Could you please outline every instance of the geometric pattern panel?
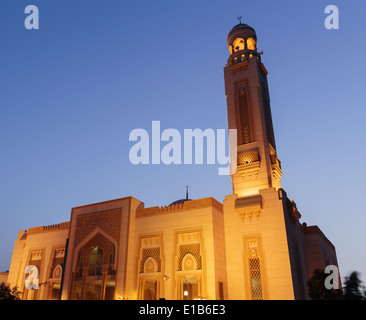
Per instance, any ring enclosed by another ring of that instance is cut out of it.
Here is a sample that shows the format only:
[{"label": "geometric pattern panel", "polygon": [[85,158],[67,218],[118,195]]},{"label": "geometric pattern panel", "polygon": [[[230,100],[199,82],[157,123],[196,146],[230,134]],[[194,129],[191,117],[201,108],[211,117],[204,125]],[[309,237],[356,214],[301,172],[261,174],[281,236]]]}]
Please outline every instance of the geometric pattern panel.
[{"label": "geometric pattern panel", "polygon": [[156,268],[157,272],[160,272],[161,270],[161,262],[160,251],[160,247],[156,247],[152,248],[145,248],[141,250],[140,265],[140,273],[143,273],[145,264],[148,258],[152,258],[156,261],[157,265]]},{"label": "geometric pattern panel", "polygon": [[252,152],[250,153],[242,154],[238,156],[238,165],[243,165],[259,161],[259,153],[257,152]]},{"label": "geometric pattern panel", "polygon": [[260,259],[258,258],[249,258],[249,266],[250,282],[251,296],[252,300],[262,300],[263,298],[262,282],[261,275],[261,270]]},{"label": "geometric pattern panel", "polygon": [[239,116],[240,120],[241,136],[241,142],[242,144],[246,144],[252,142],[250,123],[249,109],[248,100],[248,96],[246,88],[243,86],[238,88],[239,90],[238,100],[239,104]]},{"label": "geometric pattern panel", "polygon": [[[192,243],[190,244],[181,245],[179,246],[178,259],[178,264],[177,271],[181,271],[184,269],[188,270],[187,265],[183,266],[183,261],[187,254],[189,254],[193,256],[195,260],[196,264],[196,270],[202,270],[202,258],[200,252],[200,244],[198,243]],[[186,264],[191,263],[192,259],[185,259]]]}]

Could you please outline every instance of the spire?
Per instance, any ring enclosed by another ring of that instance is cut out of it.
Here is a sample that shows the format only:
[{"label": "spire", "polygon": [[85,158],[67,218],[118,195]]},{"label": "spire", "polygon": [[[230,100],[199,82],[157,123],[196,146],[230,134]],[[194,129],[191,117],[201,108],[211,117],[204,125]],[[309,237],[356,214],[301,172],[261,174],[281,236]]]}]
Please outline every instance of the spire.
[{"label": "spire", "polygon": [[242,18],[241,14],[240,17],[239,15],[237,19],[239,20],[239,24],[242,24],[241,20]]},{"label": "spire", "polygon": [[190,201],[192,199],[189,199],[188,188],[188,184],[186,187],[186,197],[178,200],[171,203],[170,205],[182,204],[186,201]]}]

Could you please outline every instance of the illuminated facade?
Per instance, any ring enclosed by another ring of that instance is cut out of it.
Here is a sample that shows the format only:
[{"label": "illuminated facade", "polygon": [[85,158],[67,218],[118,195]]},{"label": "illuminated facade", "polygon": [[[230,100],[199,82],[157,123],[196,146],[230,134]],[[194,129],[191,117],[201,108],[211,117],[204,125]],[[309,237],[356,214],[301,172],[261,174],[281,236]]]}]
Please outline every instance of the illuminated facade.
[{"label": "illuminated facade", "polygon": [[[52,226],[31,228],[27,231],[20,231],[14,247],[8,280],[11,286],[17,285],[23,293],[23,299],[141,299],[152,300],[161,298],[182,300],[205,299],[307,299],[307,281],[314,269],[337,263],[335,248],[316,225],[309,227],[299,222],[301,216],[295,204],[281,187],[282,167],[277,156],[271,113],[266,70],[257,51],[257,38],[254,28],[240,23],[229,32],[228,41],[230,56],[224,69],[229,129],[237,129],[237,170],[232,176],[233,193],[226,196],[223,204],[212,198],[178,200],[169,206],[144,208],[144,203],[132,197],[123,198],[72,208],[70,221]],[[24,271],[29,264],[37,267],[38,289],[27,289],[24,284],[31,276]]]}]

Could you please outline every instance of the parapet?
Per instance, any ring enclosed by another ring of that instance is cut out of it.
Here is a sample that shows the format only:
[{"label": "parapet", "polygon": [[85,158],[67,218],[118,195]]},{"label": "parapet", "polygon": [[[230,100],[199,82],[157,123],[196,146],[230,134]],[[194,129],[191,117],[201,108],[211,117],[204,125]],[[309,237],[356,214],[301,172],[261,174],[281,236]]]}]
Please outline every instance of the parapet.
[{"label": "parapet", "polygon": [[223,205],[215,199],[211,197],[207,197],[209,198],[205,198],[194,200],[190,200],[183,203],[172,204],[168,206],[157,206],[140,209],[136,209],[136,217],[141,217],[151,215],[155,215],[168,213],[172,213],[181,211],[190,210],[196,209],[204,207],[214,207],[222,212],[223,210]]},{"label": "parapet", "polygon": [[41,226],[37,227],[29,228],[27,233],[30,234],[44,232],[50,231],[65,230],[69,229],[69,226],[70,222],[62,222],[62,223],[50,225],[45,226]]}]

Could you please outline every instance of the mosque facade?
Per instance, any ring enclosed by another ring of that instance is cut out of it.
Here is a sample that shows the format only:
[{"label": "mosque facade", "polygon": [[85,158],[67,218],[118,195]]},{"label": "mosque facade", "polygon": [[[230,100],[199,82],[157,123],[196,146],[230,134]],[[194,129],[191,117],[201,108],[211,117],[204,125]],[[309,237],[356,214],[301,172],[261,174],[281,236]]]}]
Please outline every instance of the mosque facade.
[{"label": "mosque facade", "polygon": [[232,175],[232,193],[226,196],[222,203],[211,197],[199,199],[181,199],[168,206],[145,207],[143,202],[131,196],[72,208],[69,221],[55,225],[35,227],[20,231],[16,239],[7,282],[12,286],[18,286],[25,300],[116,300],[120,299],[139,300],[192,300],[196,299],[217,300],[281,300],[308,299],[307,282],[316,268],[324,269],[329,264],[338,265],[335,247],[317,226],[308,226],[300,221],[301,215],[295,203],[281,186],[282,167],[277,154],[271,112],[266,69],[257,50],[257,36],[253,27],[240,23],[229,32],[227,42],[230,55],[224,68],[225,88],[229,128],[237,131],[237,169]]}]

